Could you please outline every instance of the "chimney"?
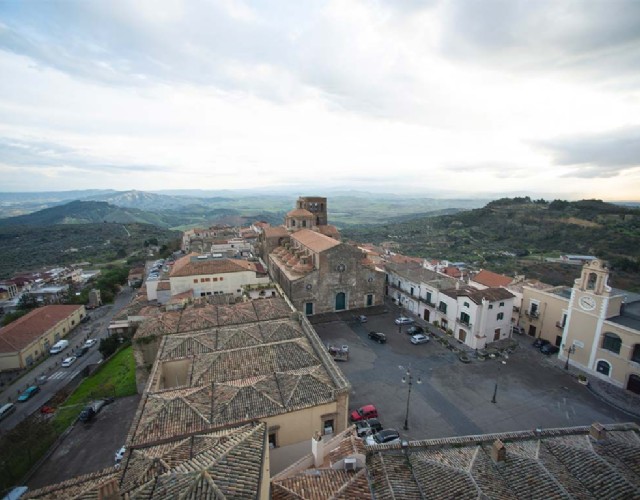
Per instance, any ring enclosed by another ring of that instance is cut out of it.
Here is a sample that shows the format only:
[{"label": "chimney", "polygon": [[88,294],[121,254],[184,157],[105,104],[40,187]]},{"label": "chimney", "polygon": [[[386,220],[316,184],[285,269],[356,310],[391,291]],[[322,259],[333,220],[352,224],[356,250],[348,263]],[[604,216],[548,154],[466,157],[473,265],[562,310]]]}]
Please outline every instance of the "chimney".
[{"label": "chimney", "polygon": [[606,439],[606,430],[602,424],[596,422],[591,425],[590,429],[590,433],[591,437],[598,441]]},{"label": "chimney", "polygon": [[318,431],[316,431],[312,439],[312,452],[314,459],[314,467],[319,467],[323,464],[324,460],[324,442],[322,439],[322,437]]},{"label": "chimney", "polygon": [[505,462],[506,458],[506,448],[500,439],[496,439],[492,445],[491,452],[491,457],[496,464],[500,464]]}]

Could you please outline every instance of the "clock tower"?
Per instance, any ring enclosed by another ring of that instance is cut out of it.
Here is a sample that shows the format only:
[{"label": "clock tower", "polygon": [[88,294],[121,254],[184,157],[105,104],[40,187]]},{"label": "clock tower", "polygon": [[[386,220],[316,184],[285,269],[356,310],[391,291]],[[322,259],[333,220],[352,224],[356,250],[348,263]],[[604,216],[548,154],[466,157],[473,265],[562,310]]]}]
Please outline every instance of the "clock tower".
[{"label": "clock tower", "polygon": [[575,280],[571,295],[567,317],[567,326],[563,332],[562,350],[559,357],[565,357],[567,348],[575,345],[575,354],[570,360],[586,367],[592,367],[597,347],[600,343],[600,335],[603,323],[607,316],[610,295],[612,290],[608,284],[609,271],[602,260],[595,259],[583,266],[580,278]]}]

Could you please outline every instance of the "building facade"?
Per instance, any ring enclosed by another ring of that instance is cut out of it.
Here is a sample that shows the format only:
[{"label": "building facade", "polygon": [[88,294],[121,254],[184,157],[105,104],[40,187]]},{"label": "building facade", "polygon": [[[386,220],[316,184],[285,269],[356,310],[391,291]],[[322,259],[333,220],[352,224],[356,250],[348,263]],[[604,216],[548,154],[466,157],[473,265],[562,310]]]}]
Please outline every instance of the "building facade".
[{"label": "building facade", "polygon": [[33,365],[37,360],[49,355],[49,348],[59,340],[67,336],[71,330],[78,326],[86,314],[85,307],[81,305],[48,305],[36,309],[6,326],[0,329],[0,371],[7,371],[23,369]]}]

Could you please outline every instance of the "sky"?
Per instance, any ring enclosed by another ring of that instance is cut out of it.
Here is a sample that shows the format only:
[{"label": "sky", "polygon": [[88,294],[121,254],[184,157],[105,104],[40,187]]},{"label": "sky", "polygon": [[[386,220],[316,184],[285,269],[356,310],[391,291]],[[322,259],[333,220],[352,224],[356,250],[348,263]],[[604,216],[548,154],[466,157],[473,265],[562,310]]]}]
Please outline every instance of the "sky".
[{"label": "sky", "polygon": [[640,0],[435,0],[237,1],[233,0],[39,1],[1,0],[0,15],[0,191],[54,191],[102,188],[121,190],[226,189],[301,187],[321,196],[323,187],[454,197],[522,196],[569,199],[640,200]]}]

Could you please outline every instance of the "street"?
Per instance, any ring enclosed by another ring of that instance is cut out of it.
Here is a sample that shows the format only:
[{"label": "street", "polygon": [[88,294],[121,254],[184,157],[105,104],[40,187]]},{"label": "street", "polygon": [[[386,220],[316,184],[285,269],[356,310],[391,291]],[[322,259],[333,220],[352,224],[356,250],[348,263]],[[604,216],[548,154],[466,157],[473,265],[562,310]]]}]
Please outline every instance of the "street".
[{"label": "street", "polygon": [[[98,340],[108,335],[107,328],[114,315],[131,300],[134,292],[131,288],[125,286],[115,298],[115,302],[87,312],[92,319],[85,323],[81,323],[66,337],[70,345],[57,355],[51,355],[33,369],[3,389],[0,395],[0,405],[10,401],[16,404],[16,411],[11,415],[0,422],[0,432],[10,430],[25,418],[35,412],[48,402],[52,396],[83,370],[88,365],[101,362],[102,357],[99,352],[97,343],[83,356],[78,358],[74,364],[67,368],[59,366],[63,359],[71,355],[77,348],[82,346],[87,338],[94,338]],[[17,398],[30,385],[39,385],[42,390],[25,402],[16,402]],[[38,383],[38,377],[42,377],[46,381]]]}]

